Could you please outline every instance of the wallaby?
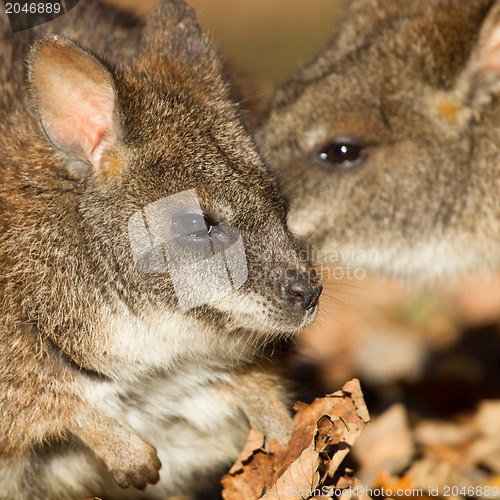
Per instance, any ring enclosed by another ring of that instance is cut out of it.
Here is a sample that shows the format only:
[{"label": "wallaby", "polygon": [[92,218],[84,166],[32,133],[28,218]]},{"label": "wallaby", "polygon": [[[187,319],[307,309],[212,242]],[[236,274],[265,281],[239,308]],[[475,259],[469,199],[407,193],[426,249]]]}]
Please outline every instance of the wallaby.
[{"label": "wallaby", "polygon": [[500,2],[492,0],[463,1],[459,0],[350,0],[337,30],[325,48],[277,91],[260,125],[258,138],[262,151],[280,173],[291,204],[289,222],[291,230],[321,250],[315,257],[348,266],[361,264],[371,271],[421,281],[472,271],[499,269],[500,263],[500,185],[499,181],[500,147]]},{"label": "wallaby", "polygon": [[242,124],[223,77],[221,59],[197,24],[193,11],[180,0],[164,0],[146,24],[136,58],[127,65],[113,64],[67,38],[53,35],[36,40],[27,57],[27,89],[20,59],[3,10],[0,14],[0,152],[0,347],[2,354],[0,369],[0,498],[7,500],[78,499],[94,495],[110,498],[136,498],[138,491],[151,484],[140,498],[159,498],[204,487],[204,479],[236,458],[251,426],[285,443],[291,425],[282,379],[262,361],[273,342],[290,337],[314,320],[321,284],[286,226],[287,206],[275,181]]}]

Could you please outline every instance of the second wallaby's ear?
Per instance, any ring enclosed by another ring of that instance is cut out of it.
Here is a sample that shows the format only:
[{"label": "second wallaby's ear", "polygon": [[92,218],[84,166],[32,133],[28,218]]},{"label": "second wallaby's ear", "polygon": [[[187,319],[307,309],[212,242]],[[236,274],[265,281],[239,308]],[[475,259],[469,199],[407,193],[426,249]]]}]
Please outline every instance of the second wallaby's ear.
[{"label": "second wallaby's ear", "polygon": [[158,62],[159,59],[174,61],[182,61],[190,65],[202,66],[210,70],[220,71],[222,63],[211,43],[208,36],[203,32],[197,22],[194,10],[182,0],[161,0],[157,7],[148,17],[141,41],[141,54],[146,61]]},{"label": "second wallaby's ear", "polygon": [[325,69],[331,67],[336,61],[340,61],[346,54],[355,52],[358,48],[372,43],[373,33],[377,25],[387,19],[392,19],[403,16],[408,17],[414,13],[421,0],[346,0],[340,12],[340,16],[335,26],[331,36],[324,49],[320,51],[316,57],[302,72],[302,79],[306,81],[321,78]]},{"label": "second wallaby's ear", "polygon": [[33,100],[43,129],[55,147],[75,160],[81,165],[87,165],[87,170],[97,173],[103,169],[107,161],[109,152],[115,145],[118,135],[118,127],[115,116],[115,89],[113,79],[108,70],[93,56],[70,41],[55,37],[50,37],[38,43],[32,48],[28,60],[28,76]]},{"label": "second wallaby's ear", "polygon": [[473,106],[482,104],[491,100],[491,96],[500,92],[500,1],[496,0],[492,5],[481,27],[476,44],[472,51],[468,64],[459,79],[458,84],[459,90],[466,94],[467,103]]}]

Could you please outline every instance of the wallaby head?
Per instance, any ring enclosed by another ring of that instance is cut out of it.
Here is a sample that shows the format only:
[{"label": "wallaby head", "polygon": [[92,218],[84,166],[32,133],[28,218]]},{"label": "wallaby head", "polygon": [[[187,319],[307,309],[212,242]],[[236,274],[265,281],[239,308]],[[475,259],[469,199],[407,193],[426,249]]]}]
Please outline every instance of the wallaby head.
[{"label": "wallaby head", "polygon": [[196,23],[193,12],[180,1],[163,2],[144,30],[140,53],[131,68],[115,68],[69,40],[54,36],[39,41],[27,58],[31,113],[22,98],[12,101],[20,82],[10,79],[1,83],[7,89],[0,103],[3,118],[0,124],[1,203],[9,218],[1,238],[3,276],[9,276],[5,295],[18,298],[24,321],[28,320],[82,367],[113,375],[124,367],[165,365],[192,355],[231,353],[240,358],[270,338],[294,333],[312,321],[321,288],[310,267],[286,227],[286,204],[239,118],[222,73],[222,61]]},{"label": "wallaby head", "polygon": [[263,151],[280,172],[291,203],[290,228],[319,249],[338,255],[346,248],[344,264],[351,264],[371,250],[368,266],[373,271],[420,279],[430,279],[467,270],[499,268],[500,262],[500,183],[499,179],[500,149],[498,137],[500,132],[500,1],[425,0],[405,1],[352,0],[348,4],[343,21],[321,53],[278,90],[262,122],[259,137]]}]

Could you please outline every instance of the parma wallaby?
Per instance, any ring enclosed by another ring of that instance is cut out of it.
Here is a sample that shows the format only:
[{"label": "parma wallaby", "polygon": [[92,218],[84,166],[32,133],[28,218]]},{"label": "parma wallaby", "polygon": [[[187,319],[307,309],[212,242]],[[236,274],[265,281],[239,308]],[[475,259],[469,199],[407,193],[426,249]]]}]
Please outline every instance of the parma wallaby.
[{"label": "parma wallaby", "polygon": [[11,500],[79,499],[96,495],[111,498],[135,498],[137,490],[150,484],[142,498],[158,498],[204,486],[204,477],[228,464],[238,455],[250,425],[283,442],[287,439],[290,421],[281,380],[260,362],[271,342],[291,336],[312,322],[322,287],[286,226],[287,205],[242,124],[222,74],[222,61],[197,24],[193,12],[180,0],[164,0],[145,26],[137,57],[127,65],[113,64],[67,38],[52,35],[36,41],[27,55],[27,88],[17,47],[4,15],[0,11],[0,351],[0,498]]},{"label": "parma wallaby", "polygon": [[354,266],[358,259],[372,271],[420,280],[428,280],[471,270],[499,269],[500,262],[500,2],[492,0],[350,0],[343,18],[327,46],[308,64],[279,89],[262,121],[258,137],[264,153],[280,172],[291,203],[289,222],[291,230],[321,250],[317,258]]}]

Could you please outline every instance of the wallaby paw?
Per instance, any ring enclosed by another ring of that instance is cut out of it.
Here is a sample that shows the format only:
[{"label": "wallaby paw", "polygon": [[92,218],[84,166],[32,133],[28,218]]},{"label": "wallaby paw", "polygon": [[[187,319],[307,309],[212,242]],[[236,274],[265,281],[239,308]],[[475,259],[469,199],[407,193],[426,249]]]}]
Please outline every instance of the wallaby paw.
[{"label": "wallaby paw", "polygon": [[127,447],[115,457],[112,464],[109,464],[108,468],[115,482],[119,487],[124,488],[132,486],[140,490],[145,489],[148,484],[153,484],[157,483],[160,477],[158,472],[161,467],[161,463],[157,455],[155,448],[143,441],[138,439],[137,443],[127,443]]},{"label": "wallaby paw", "polygon": [[293,422],[292,418],[287,415],[278,415],[276,421],[267,424],[264,429],[265,437],[265,442],[264,449],[269,452],[269,444],[270,440],[275,439],[280,445],[285,446],[287,445],[291,436],[293,428]]},{"label": "wallaby paw", "polygon": [[117,485],[122,488],[132,486],[138,489],[144,489],[149,484],[156,484],[160,478],[158,470],[162,467],[154,447],[145,441],[131,429],[110,418],[89,414],[83,426],[80,421],[70,430],[92,449],[95,454],[105,465]]},{"label": "wallaby paw", "polygon": [[293,420],[287,410],[284,408],[276,408],[268,414],[262,415],[258,418],[251,418],[251,427],[255,430],[264,434],[265,438],[264,449],[266,451],[270,451],[270,440],[276,440],[281,446],[286,446],[291,436],[293,428]]}]

